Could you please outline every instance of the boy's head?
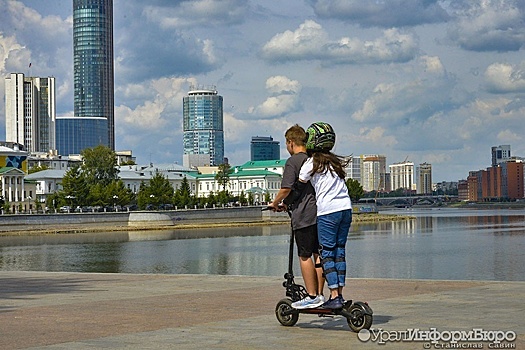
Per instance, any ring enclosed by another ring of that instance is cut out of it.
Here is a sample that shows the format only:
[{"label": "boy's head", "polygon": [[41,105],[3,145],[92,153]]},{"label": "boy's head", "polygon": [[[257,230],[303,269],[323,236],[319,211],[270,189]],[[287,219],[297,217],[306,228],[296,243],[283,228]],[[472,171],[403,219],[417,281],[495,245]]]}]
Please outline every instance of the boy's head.
[{"label": "boy's head", "polygon": [[302,127],[297,124],[296,124],[291,127],[285,132],[286,143],[288,144],[291,140],[292,141],[298,146],[305,146],[306,138],[307,140],[307,135],[305,131]]}]

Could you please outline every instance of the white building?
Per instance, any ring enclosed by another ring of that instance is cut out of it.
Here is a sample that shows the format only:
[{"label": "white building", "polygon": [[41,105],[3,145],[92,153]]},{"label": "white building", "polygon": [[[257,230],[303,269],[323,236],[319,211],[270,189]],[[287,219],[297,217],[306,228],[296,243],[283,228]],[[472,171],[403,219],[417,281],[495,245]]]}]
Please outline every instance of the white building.
[{"label": "white building", "polygon": [[[279,173],[266,170],[244,170],[240,167],[235,167],[233,173],[229,174],[229,182],[226,189],[232,196],[239,196],[242,192],[246,196],[251,192],[255,202],[263,202],[266,194],[273,200],[280,188],[282,177]],[[216,174],[202,174],[197,176],[198,187],[197,194],[198,197],[208,197],[212,192],[215,193],[222,191],[223,189],[215,178]]]},{"label": "white building", "polygon": [[42,78],[36,77],[26,77],[21,73],[12,73],[5,79],[6,109],[6,141],[18,143],[24,146],[25,150],[29,152],[45,152],[56,149],[55,128],[56,115],[55,98],[55,77]]},{"label": "white building", "polygon": [[[198,197],[207,197],[212,193],[216,193],[223,190],[215,178],[216,170],[200,174],[178,164],[166,164],[142,166],[136,165],[125,165],[119,167],[119,177],[123,182],[125,187],[129,189],[134,193],[138,193],[142,182],[148,183],[150,179],[154,177],[157,172],[163,175],[170,183],[175,190],[179,189],[185,177],[188,181],[192,194]],[[247,162],[244,166],[234,167],[229,175],[229,183],[226,189],[231,195],[238,196],[243,192],[246,196],[251,192],[256,202],[263,202],[267,192],[272,200],[280,189],[285,160],[277,160],[275,161],[263,161]],[[47,196],[62,189],[62,180],[67,170],[53,170],[49,169],[27,175],[25,179],[36,183],[36,193],[39,202],[44,202]]]},{"label": "white building", "polygon": [[400,163],[396,163],[389,165],[390,173],[391,186],[391,190],[394,191],[398,189],[416,190],[416,184],[414,180],[414,162],[405,161]]},{"label": "white building", "polygon": [[384,191],[386,184],[386,157],[382,155],[360,155],[361,173],[361,179],[360,183],[364,191]]},{"label": "white building", "polygon": [[345,179],[345,180],[352,179],[359,181],[360,184],[361,182],[361,163],[360,158],[356,157],[350,156],[350,160],[345,169],[346,174]]},{"label": "white building", "polygon": [[13,212],[18,212],[20,208],[31,209],[34,198],[34,190],[32,184],[27,184],[24,180],[27,169],[27,153],[19,149],[17,144],[13,149],[0,144],[0,196],[2,201],[10,204]]}]

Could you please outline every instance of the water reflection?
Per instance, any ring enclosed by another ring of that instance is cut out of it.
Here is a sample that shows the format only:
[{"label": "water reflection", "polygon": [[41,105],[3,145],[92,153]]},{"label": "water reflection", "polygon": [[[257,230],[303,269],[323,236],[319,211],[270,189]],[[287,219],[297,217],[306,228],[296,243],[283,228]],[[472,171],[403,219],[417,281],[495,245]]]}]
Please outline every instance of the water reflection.
[{"label": "water reflection", "polygon": [[[15,237],[0,237],[0,270],[22,270],[145,273],[209,274],[282,276],[287,267],[289,234],[289,225],[160,231],[139,231]],[[525,280],[525,216],[524,211],[500,211],[428,210],[402,213],[415,216],[415,220],[372,223],[352,225],[347,248],[348,273],[352,277],[387,278],[512,280],[521,281]],[[295,263],[295,273],[299,274],[299,267]]]}]

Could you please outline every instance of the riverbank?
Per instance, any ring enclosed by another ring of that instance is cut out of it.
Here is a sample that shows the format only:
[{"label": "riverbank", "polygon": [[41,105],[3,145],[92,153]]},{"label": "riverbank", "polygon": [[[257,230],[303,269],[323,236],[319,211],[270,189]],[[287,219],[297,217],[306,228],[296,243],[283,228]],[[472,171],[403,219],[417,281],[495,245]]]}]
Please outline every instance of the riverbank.
[{"label": "riverbank", "polygon": [[[70,234],[92,232],[144,231],[161,230],[196,229],[220,227],[241,227],[275,225],[289,225],[289,219],[281,215],[277,215],[271,214],[269,218],[253,218],[232,220],[225,217],[220,218],[216,217],[212,222],[208,219],[188,219],[184,220],[179,217],[175,218],[175,223],[162,223],[167,222],[165,218],[156,222],[152,220],[133,221],[113,220],[107,222],[95,219],[82,222],[76,222],[72,219],[61,222],[49,220],[46,221],[28,222],[18,225],[4,225],[0,226],[0,236],[44,235],[49,234]],[[371,213],[353,215],[353,225],[370,222],[411,220],[415,218],[408,215],[399,215]],[[49,216],[62,217],[69,214],[47,215]],[[86,214],[77,214],[77,218],[81,215]]]}]

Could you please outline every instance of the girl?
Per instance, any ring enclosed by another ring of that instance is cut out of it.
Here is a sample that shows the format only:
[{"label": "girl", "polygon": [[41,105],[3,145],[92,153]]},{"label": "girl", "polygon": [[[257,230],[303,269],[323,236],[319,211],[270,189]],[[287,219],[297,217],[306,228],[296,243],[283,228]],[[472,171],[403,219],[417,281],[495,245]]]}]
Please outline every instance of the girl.
[{"label": "girl", "polygon": [[311,124],[307,131],[308,136],[306,146],[307,152],[310,157],[300,169],[299,180],[304,183],[310,181],[314,188],[316,194],[318,237],[320,245],[321,261],[330,293],[330,298],[321,307],[331,309],[337,309],[342,307],[344,303],[342,292],[345,285],[346,268],[345,253],[345,247],[352,219],[351,202],[345,181],[345,167],[347,162],[331,152],[335,142],[335,133],[329,124],[321,122]]}]

